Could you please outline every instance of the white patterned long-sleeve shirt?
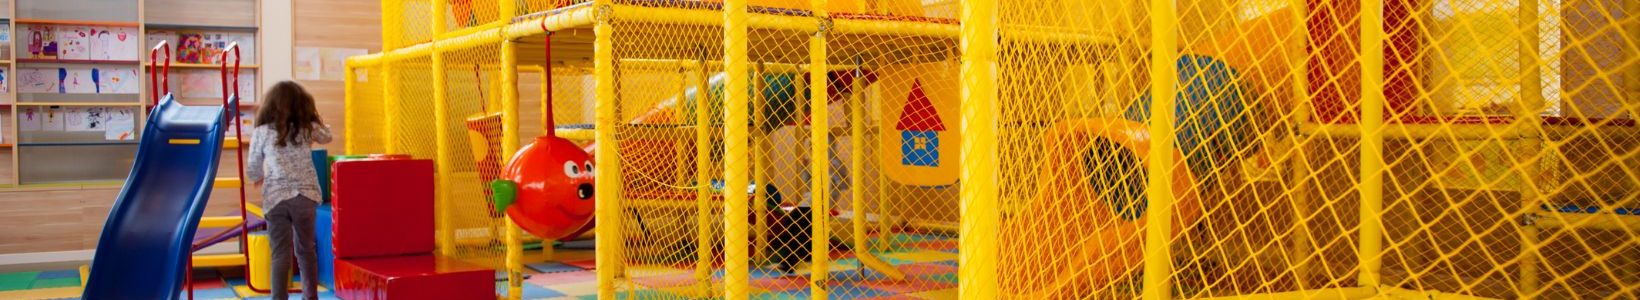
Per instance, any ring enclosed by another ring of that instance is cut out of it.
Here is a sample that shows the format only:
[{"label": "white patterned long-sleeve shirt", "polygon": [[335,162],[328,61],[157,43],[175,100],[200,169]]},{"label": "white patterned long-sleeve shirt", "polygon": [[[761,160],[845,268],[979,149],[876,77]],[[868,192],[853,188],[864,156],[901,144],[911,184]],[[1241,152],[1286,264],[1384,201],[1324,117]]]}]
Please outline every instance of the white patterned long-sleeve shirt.
[{"label": "white patterned long-sleeve shirt", "polygon": [[271,210],[282,201],[295,198],[298,194],[314,201],[322,201],[322,196],[311,154],[310,144],[323,144],[331,142],[332,137],[328,127],[315,125],[307,137],[298,137],[299,143],[277,146],[275,140],[279,135],[272,126],[262,125],[253,128],[249,154],[246,158],[245,169],[247,182],[260,182],[262,186],[263,208]]}]

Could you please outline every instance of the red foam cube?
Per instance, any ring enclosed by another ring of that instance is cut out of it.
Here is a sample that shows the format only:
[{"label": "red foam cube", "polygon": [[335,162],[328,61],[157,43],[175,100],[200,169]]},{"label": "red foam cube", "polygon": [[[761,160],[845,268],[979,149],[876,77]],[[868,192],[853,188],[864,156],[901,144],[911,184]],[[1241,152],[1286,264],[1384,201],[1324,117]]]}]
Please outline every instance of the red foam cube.
[{"label": "red foam cube", "polygon": [[426,299],[449,300],[474,299],[495,299],[494,270],[474,265],[450,258],[433,255],[411,255],[349,259],[337,259],[336,264],[336,280],[335,295],[346,300],[375,300],[382,299],[405,300]]},{"label": "red foam cube", "polygon": [[434,248],[434,163],[430,160],[392,159],[341,160],[333,166],[332,211],[332,234],[334,254],[337,259],[431,253]]}]

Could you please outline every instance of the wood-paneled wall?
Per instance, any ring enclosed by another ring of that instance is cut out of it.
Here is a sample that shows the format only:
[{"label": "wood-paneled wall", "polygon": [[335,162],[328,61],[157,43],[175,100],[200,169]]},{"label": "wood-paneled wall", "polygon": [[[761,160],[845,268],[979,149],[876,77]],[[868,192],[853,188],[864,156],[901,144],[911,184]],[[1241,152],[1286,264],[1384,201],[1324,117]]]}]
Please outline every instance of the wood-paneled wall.
[{"label": "wood-paneled wall", "polygon": [[[109,210],[120,190],[119,186],[98,185],[83,187],[52,187],[0,189],[0,228],[7,228],[0,231],[0,254],[66,251],[94,249]],[[375,52],[380,50],[379,0],[294,0],[294,17],[291,23],[295,33],[295,45],[276,45],[263,43],[262,47],[318,47],[363,48]],[[319,101],[319,109],[338,136],[343,130],[343,81],[301,81]],[[214,192],[205,216],[231,215],[237,207],[238,189],[224,189]],[[226,176],[236,168],[233,152],[225,152],[219,170]],[[208,24],[230,25],[239,22],[227,19],[202,20]],[[341,151],[344,141],[338,140],[326,146],[333,151]],[[259,191],[249,190],[248,195],[252,203],[260,202]],[[184,0],[147,0],[165,2],[188,2]],[[273,26],[277,21],[265,20],[264,26]],[[160,12],[149,10],[150,18]]]},{"label": "wood-paneled wall", "polygon": [[[295,0],[294,41],[296,47],[356,48],[368,49],[372,53],[381,51],[380,1],[372,0]],[[345,143],[342,132],[346,130],[343,120],[345,90],[343,81],[305,81],[298,81],[316,98],[318,107],[323,119],[332,129],[338,139],[325,146],[334,153],[340,153]]]}]

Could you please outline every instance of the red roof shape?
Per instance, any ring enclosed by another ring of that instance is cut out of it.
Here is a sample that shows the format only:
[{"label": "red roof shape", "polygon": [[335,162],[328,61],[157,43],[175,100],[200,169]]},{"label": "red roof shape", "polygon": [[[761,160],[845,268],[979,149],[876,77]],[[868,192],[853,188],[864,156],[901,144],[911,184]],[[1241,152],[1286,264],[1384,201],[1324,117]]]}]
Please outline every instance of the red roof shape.
[{"label": "red roof shape", "polygon": [[944,131],[945,127],[935,108],[923,90],[920,80],[915,80],[908,96],[906,104],[902,108],[901,116],[895,127],[896,130],[926,131]]}]

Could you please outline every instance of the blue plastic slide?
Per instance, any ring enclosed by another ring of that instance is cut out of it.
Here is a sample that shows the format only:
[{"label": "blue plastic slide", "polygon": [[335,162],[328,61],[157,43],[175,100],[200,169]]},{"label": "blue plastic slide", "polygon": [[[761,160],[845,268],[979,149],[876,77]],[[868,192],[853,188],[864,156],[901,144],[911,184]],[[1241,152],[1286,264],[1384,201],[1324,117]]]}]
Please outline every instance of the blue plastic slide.
[{"label": "blue plastic slide", "polygon": [[236,107],[237,100],[226,106],[183,106],[168,95],[150,113],[142,133],[136,157],[123,189],[111,210],[98,243],[82,298],[90,300],[115,299],[173,299],[183,291],[192,241],[213,186],[223,141],[225,107]]}]

